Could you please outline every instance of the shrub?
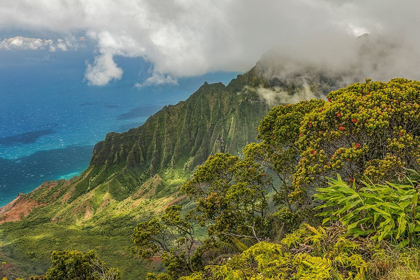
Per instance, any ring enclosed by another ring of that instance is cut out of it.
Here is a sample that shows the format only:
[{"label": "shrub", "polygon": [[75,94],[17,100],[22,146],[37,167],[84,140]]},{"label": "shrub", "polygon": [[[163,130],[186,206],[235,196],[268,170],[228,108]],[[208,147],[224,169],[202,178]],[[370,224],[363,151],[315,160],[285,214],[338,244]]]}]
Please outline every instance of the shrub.
[{"label": "shrub", "polygon": [[404,178],[405,173],[404,168],[419,170],[420,152],[420,82],[403,79],[394,79],[387,83],[366,81],[366,83],[357,83],[330,93],[327,97],[329,101],[323,107],[316,109],[305,115],[300,128],[301,135],[298,142],[301,153],[299,162],[294,177],[292,198],[296,200],[306,199],[310,203],[310,197],[306,191],[313,190],[314,186],[325,183],[325,177],[338,173],[348,182],[356,181],[359,185],[362,179],[366,176],[376,183],[380,183],[397,178]]},{"label": "shrub", "polygon": [[366,274],[368,268],[368,264],[363,258],[358,244],[348,239],[341,237],[343,229],[339,227],[332,227],[325,229],[321,227],[315,228],[309,225],[304,225],[299,229],[288,235],[278,244],[264,242],[260,242],[246,250],[241,254],[225,259],[223,263],[219,265],[210,265],[206,267],[206,271],[193,274],[180,279],[189,280],[207,279],[211,280],[226,279],[363,279]]}]

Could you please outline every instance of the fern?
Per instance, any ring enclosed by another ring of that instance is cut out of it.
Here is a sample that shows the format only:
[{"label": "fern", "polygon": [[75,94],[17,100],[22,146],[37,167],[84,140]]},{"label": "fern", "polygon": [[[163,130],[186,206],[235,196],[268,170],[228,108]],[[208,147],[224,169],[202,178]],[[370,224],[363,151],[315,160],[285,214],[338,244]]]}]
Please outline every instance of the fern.
[{"label": "fern", "polygon": [[411,181],[407,184],[395,184],[391,183],[383,184],[371,184],[364,182],[364,186],[357,190],[355,184],[348,186],[338,174],[338,180],[329,179],[330,187],[317,189],[318,193],[314,195],[318,200],[322,200],[324,204],[316,208],[324,211],[318,215],[325,217],[323,224],[333,220],[338,220],[347,227],[349,234],[355,237],[362,236],[368,236],[379,242],[387,238],[401,247],[419,242],[420,222],[420,212],[418,208],[418,201],[419,193],[415,186],[415,182]]}]

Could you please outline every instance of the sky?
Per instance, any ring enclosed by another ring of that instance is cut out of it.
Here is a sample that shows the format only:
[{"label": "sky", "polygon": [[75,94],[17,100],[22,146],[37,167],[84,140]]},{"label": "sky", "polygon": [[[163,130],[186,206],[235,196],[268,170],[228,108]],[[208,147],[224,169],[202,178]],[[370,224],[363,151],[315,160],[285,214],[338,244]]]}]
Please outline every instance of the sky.
[{"label": "sky", "polygon": [[[409,78],[417,78],[417,66],[420,61],[420,16],[420,2],[413,0],[392,1],[388,0],[258,0],[118,0],[15,0],[0,2],[0,51],[45,50],[49,52],[78,51],[88,46],[95,58],[85,62],[84,82],[92,86],[104,86],[115,80],[120,80],[124,74],[115,57],[141,58],[151,64],[146,78],[132,85],[139,88],[164,84],[177,85],[178,79],[221,71],[242,72],[250,69],[264,53],[276,47],[283,56],[306,60],[335,69],[352,62],[357,54],[360,58],[360,48],[355,38],[364,34],[371,34],[373,43],[368,47],[375,50],[376,56],[373,61],[369,57],[366,74],[379,79],[405,75]],[[387,69],[376,75],[378,56],[388,57],[380,66]]]}]

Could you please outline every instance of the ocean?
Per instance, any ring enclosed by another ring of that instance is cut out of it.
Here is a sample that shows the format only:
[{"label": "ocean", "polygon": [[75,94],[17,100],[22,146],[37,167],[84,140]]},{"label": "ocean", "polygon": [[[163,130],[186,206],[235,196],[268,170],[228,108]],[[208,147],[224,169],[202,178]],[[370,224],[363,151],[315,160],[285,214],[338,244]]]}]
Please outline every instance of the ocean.
[{"label": "ocean", "polygon": [[34,189],[45,181],[64,178],[68,179],[81,173],[88,166],[93,146],[104,138],[108,132],[122,132],[142,124],[152,115],[165,105],[174,104],[186,99],[206,81],[210,83],[217,82],[227,83],[239,73],[218,72],[196,77],[179,79],[179,85],[163,85],[138,88],[134,87],[135,83],[144,81],[150,74],[151,65],[139,58],[131,58],[115,57],[116,62],[124,71],[123,78],[102,87],[89,86],[84,79],[84,74],[86,61],[93,61],[93,56],[90,49],[72,52],[22,51],[18,52],[0,51],[0,206],[7,204],[21,192],[26,193]]}]

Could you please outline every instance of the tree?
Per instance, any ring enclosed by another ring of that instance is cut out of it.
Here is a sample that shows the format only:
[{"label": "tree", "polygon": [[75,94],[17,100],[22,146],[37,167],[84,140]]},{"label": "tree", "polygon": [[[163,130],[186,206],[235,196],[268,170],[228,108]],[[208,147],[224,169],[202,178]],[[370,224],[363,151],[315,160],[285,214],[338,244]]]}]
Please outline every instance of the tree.
[{"label": "tree", "polygon": [[[180,276],[187,275],[201,268],[200,250],[195,250],[199,242],[195,236],[195,232],[191,214],[182,217],[181,212],[181,206],[175,205],[167,207],[162,217],[153,219],[149,221],[140,223],[135,228],[133,234],[133,242],[135,246],[132,250],[134,254],[144,260],[151,261],[153,257],[157,257],[161,258],[171,277],[176,278]],[[153,279],[153,275],[149,275],[149,279]],[[162,275],[160,278],[164,279]]]},{"label": "tree", "polygon": [[308,101],[302,101],[296,104],[280,105],[272,108],[268,114],[261,122],[258,128],[260,143],[251,143],[245,147],[244,153],[248,159],[258,162],[273,172],[278,180],[278,184],[273,185],[273,189],[276,194],[274,198],[277,205],[285,205],[292,211],[292,206],[289,201],[289,194],[293,191],[291,187],[292,183],[292,176],[296,171],[299,160],[300,151],[297,142],[299,140],[301,123],[306,115],[315,109],[322,107],[326,103],[322,100],[312,100]]},{"label": "tree", "polygon": [[405,173],[404,168],[419,170],[420,150],[420,82],[403,79],[394,79],[387,83],[366,81],[366,83],[358,83],[330,93],[327,97],[329,101],[323,107],[316,109],[305,115],[300,128],[300,135],[298,143],[301,154],[297,169],[293,177],[293,192],[290,197],[294,200],[303,200],[307,203],[311,203],[311,195],[314,190],[314,186],[325,185],[326,181],[325,176],[333,176],[337,173],[348,182],[356,181],[359,186],[363,177],[368,177],[374,182],[383,182],[396,178],[404,179]]},{"label": "tree", "polygon": [[[137,225],[133,232],[134,254],[144,260],[150,260],[154,257],[161,258],[169,274],[148,275],[148,279],[164,279],[170,277],[175,279],[203,269],[205,262],[209,262],[224,252],[232,250],[237,251],[244,251],[247,247],[240,239],[248,239],[255,243],[267,238],[270,234],[270,229],[268,215],[268,201],[267,190],[270,186],[271,181],[259,164],[249,160],[243,160],[228,154],[218,154],[210,157],[203,165],[198,167],[191,179],[180,188],[197,204],[194,210],[182,216],[182,207],[176,205],[168,207],[162,216]],[[194,228],[198,225],[207,228],[207,238],[202,242],[197,239]]]},{"label": "tree", "polygon": [[247,238],[252,239],[258,242],[270,236],[270,231],[268,213],[268,197],[267,192],[271,185],[271,178],[265,172],[261,166],[253,161],[248,159],[243,160],[235,156],[219,153],[211,157],[202,165],[198,167],[192,178],[181,187],[181,191],[187,194],[192,200],[196,202],[196,216],[201,226],[206,226],[208,235],[211,237],[229,241],[232,237],[239,238]]},{"label": "tree", "polygon": [[71,251],[53,251],[51,255],[52,264],[45,276],[37,277],[32,277],[31,279],[61,280],[71,279],[96,280],[116,280],[120,279],[120,273],[118,269],[107,267],[103,261],[99,259],[95,251],[91,250],[84,254],[81,252],[75,250]]}]

